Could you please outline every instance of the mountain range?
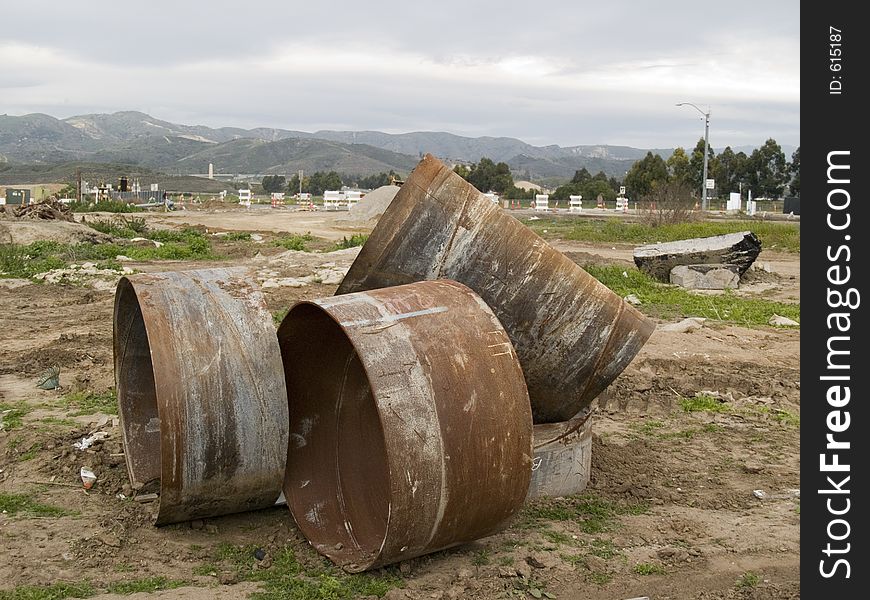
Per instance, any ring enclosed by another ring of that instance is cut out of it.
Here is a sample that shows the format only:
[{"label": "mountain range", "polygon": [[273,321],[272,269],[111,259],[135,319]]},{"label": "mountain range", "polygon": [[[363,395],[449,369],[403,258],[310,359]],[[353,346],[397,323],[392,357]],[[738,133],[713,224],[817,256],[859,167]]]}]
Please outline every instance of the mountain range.
[{"label": "mountain range", "polygon": [[[411,170],[423,154],[430,153],[448,162],[472,163],[483,157],[509,164],[516,178],[536,180],[570,178],[576,170],[584,167],[594,173],[602,170],[610,176],[621,177],[635,161],[644,156],[648,150],[613,145],[537,146],[509,137],[465,137],[443,132],[420,132],[391,134],[375,131],[317,131],[313,133],[273,128],[249,129],[176,124],[140,112],[126,111],[109,114],[85,114],[62,119],[39,113],[17,116],[0,115],[0,162],[25,165],[51,165],[81,161],[104,164],[126,164],[177,175],[206,173],[210,162],[218,174],[292,174],[302,169],[307,172],[331,170],[350,175],[366,175],[392,170],[405,174]],[[651,149],[655,153],[668,157],[673,149]]]}]

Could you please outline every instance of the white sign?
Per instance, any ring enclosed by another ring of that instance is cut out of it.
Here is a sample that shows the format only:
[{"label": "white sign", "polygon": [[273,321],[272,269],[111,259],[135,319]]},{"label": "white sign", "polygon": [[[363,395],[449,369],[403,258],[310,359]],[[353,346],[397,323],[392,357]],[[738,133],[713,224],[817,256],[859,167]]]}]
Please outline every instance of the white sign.
[{"label": "white sign", "polygon": [[706,179],[706,189],[714,189],[715,185],[715,180],[713,179],[708,179],[710,178]]},{"label": "white sign", "polygon": [[155,192],[159,191],[159,184],[155,183],[151,183],[153,184],[150,184],[150,191]]},{"label": "white sign", "polygon": [[624,195],[626,191],[626,187],[624,186],[620,186],[619,190],[619,194],[622,195]]}]

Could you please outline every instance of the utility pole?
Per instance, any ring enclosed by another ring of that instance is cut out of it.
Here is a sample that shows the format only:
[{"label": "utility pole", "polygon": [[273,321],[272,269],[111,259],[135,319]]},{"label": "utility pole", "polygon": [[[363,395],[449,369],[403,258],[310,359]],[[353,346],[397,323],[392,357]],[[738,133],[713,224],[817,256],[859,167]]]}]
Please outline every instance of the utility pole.
[{"label": "utility pole", "polygon": [[708,105],[706,113],[703,111],[694,104],[689,102],[682,102],[675,105],[678,106],[688,105],[696,109],[705,119],[705,134],[704,139],[705,143],[704,148],[703,164],[702,187],[702,210],[706,211],[708,209],[707,192],[707,186],[706,188],[708,170],[709,134],[710,110]]}]

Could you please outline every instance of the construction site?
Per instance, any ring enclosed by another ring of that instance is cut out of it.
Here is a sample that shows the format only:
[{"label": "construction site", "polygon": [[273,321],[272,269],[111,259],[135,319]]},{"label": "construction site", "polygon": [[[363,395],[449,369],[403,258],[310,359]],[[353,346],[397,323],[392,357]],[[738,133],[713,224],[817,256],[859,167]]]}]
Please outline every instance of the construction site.
[{"label": "construction site", "polygon": [[125,214],[77,212],[50,200],[0,209],[0,598],[376,599],[786,600],[800,597],[800,215],[704,210],[684,223],[649,225],[642,207],[584,205],[579,196],[558,210],[544,199],[516,208],[478,190],[438,160],[427,155],[400,185],[383,186],[335,211],[274,204],[260,207],[212,200],[175,210],[142,210]]}]

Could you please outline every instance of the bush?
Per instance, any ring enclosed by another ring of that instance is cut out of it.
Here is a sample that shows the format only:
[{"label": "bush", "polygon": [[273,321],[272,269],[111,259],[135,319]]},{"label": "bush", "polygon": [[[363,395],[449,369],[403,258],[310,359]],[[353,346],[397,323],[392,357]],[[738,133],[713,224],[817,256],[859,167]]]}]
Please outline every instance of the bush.
[{"label": "bush", "polygon": [[680,182],[654,183],[652,191],[641,199],[640,209],[643,223],[654,227],[662,225],[691,222],[697,219],[699,213],[694,211],[694,201],[687,186]]}]

